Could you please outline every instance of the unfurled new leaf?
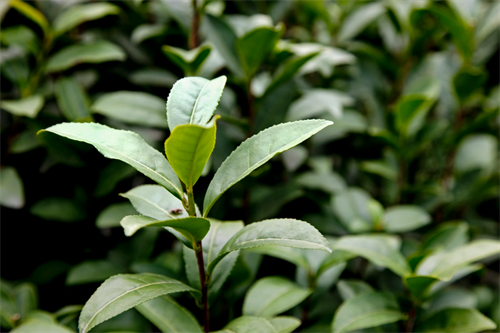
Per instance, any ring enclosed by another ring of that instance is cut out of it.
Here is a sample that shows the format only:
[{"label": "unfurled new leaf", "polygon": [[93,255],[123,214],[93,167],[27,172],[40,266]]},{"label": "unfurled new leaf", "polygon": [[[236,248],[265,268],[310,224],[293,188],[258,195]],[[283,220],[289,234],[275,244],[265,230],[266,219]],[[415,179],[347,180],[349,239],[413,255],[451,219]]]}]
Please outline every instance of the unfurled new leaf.
[{"label": "unfurled new leaf", "polygon": [[169,137],[165,142],[165,152],[174,170],[183,183],[185,184],[187,189],[191,189],[200,177],[207,162],[215,146],[216,136],[216,118],[212,123],[206,126],[200,125],[185,124],[176,126],[172,131]]}]

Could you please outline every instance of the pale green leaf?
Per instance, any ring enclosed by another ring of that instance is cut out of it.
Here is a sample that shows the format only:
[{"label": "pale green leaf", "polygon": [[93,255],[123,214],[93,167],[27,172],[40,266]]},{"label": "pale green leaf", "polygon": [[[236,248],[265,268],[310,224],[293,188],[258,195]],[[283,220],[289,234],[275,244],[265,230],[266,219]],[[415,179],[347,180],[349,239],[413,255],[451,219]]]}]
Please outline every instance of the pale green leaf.
[{"label": "pale green leaf", "polygon": [[245,141],[237,148],[233,151],[229,157],[225,160],[217,171],[209,186],[205,195],[203,213],[206,217],[213,205],[222,194],[233,185],[242,179],[276,155],[293,147],[299,144],[324,128],[332,124],[332,122],[323,120],[309,120],[286,123],[271,127],[253,136]]},{"label": "pale green leaf", "polygon": [[337,284],[337,288],[340,295],[344,301],[345,301],[365,292],[370,292],[375,291],[370,285],[363,281],[359,280],[340,280]]},{"label": "pale green leaf", "polygon": [[168,97],[166,109],[169,128],[172,132],[178,125],[190,124],[197,125],[206,125],[211,118],[216,109],[222,94],[226,81],[226,77],[222,76],[212,80],[208,80],[200,77],[187,77],[177,81],[174,85]]},{"label": "pale green leaf", "polygon": [[418,206],[408,205],[401,205],[388,208],[385,213],[383,218],[384,224],[384,229],[388,232],[393,233],[397,233],[406,232],[420,228],[430,223],[431,223],[431,216],[424,210]]},{"label": "pale green leaf", "polygon": [[141,215],[131,215],[123,218],[120,223],[124,229],[126,236],[131,236],[140,229],[146,227],[170,227],[177,231],[192,242],[196,243],[202,240],[208,232],[210,228],[210,223],[208,219],[196,217],[189,217],[177,219],[171,219],[163,221],[158,221],[149,217]]},{"label": "pale green leaf", "polygon": [[373,327],[385,324],[396,322],[405,318],[400,309],[395,297],[393,295],[377,292],[365,292],[347,300],[337,309],[332,324],[332,333],[342,333],[360,329]]},{"label": "pale green leaf", "polygon": [[332,207],[334,212],[339,218],[343,225],[352,232],[366,232],[372,230],[374,223],[369,211],[369,203],[371,199],[370,195],[365,191],[359,188],[349,188],[344,191],[339,193],[332,198]]},{"label": "pale green leaf", "polygon": [[432,332],[455,333],[472,333],[493,330],[497,327],[495,323],[475,309],[470,309],[448,308],[439,312],[419,325],[415,329],[416,332]]},{"label": "pale green leaf", "polygon": [[256,316],[270,318],[276,315],[284,312],[294,307],[306,299],[313,291],[303,288],[287,279],[279,276],[272,276],[260,279],[247,291],[243,305],[243,315]]},{"label": "pale green leaf", "polygon": [[113,119],[121,121],[128,124],[162,128],[169,128],[164,113],[165,101],[157,96],[143,92],[125,91],[119,91],[111,93],[103,94],[92,104],[91,108],[92,112],[101,114]]},{"label": "pale green leaf", "polygon": [[458,146],[455,160],[454,169],[459,172],[464,172],[476,169],[483,170],[487,172],[495,169],[498,162],[498,141],[495,136],[488,134],[474,134],[466,137],[460,142]]},{"label": "pale green leaf", "polygon": [[54,32],[58,35],[70,30],[85,22],[98,19],[108,15],[115,15],[120,12],[120,8],[110,3],[103,2],[101,3],[92,3],[72,6],[56,17],[53,24],[54,28]]},{"label": "pale green leaf", "polygon": [[440,249],[449,250],[467,243],[469,239],[468,233],[469,229],[468,223],[461,221],[452,221],[450,222],[442,223],[436,228],[424,236],[422,248],[424,250],[433,250]]},{"label": "pale green leaf", "polygon": [[277,316],[279,317],[272,318],[270,321],[273,326],[274,326],[278,333],[291,333],[295,331],[301,324],[300,320],[294,317],[286,316]]},{"label": "pale green leaf", "polygon": [[119,195],[130,200],[135,209],[141,214],[161,221],[171,219],[189,217],[183,206],[181,200],[174,196],[161,186],[155,185],[142,185],[132,189],[127,192]]},{"label": "pale green leaf", "polygon": [[239,231],[227,241],[217,257],[209,264],[208,269],[209,274],[213,271],[218,262],[231,252],[244,249],[249,249],[261,246],[272,245],[309,249],[321,250],[331,252],[329,244],[326,240],[316,229],[306,222],[292,219],[272,219],[254,223],[248,225]]},{"label": "pale green leaf", "polygon": [[84,63],[100,63],[110,61],[125,61],[126,55],[120,47],[108,41],[98,41],[91,44],[77,44],[69,46],[63,49],[50,57],[47,62],[44,72],[49,73],[63,71],[79,64]]},{"label": "pale green leaf", "polygon": [[90,100],[87,94],[83,88],[75,79],[68,77],[62,77],[55,82],[54,91],[59,109],[68,121],[91,121],[92,119],[89,108],[90,106]]},{"label": "pale green leaf", "polygon": [[402,254],[398,250],[399,246],[395,246],[399,241],[398,239],[387,235],[362,235],[360,236],[346,236],[339,238],[337,242],[333,245],[333,251],[338,250],[342,250],[361,256],[379,266],[386,267],[402,277],[410,274],[411,270]]},{"label": "pale green leaf", "polygon": [[136,44],[139,44],[145,40],[148,39],[165,34],[167,30],[167,26],[163,24],[141,24],[134,29],[131,36],[131,41]]},{"label": "pale green leaf", "polygon": [[215,147],[216,135],[216,118],[215,120],[206,126],[189,124],[177,125],[172,131],[169,137],[165,142],[165,151],[169,161],[177,175],[186,186],[189,192],[196,183],[201,175],[206,164]]},{"label": "pale green leaf", "polygon": [[347,16],[344,21],[341,27],[339,32],[338,37],[339,42],[343,42],[356,36],[366,28],[370,24],[373,22],[386,11],[384,4],[380,2],[374,2],[376,3],[365,4],[361,6],[355,11]]},{"label": "pale green leaf", "polygon": [[332,89],[321,89],[317,88],[306,91],[301,97],[292,103],[287,114],[287,120],[297,120],[320,116],[326,112],[331,114],[335,118],[342,118],[343,108],[346,106],[352,105],[354,101],[349,95]]},{"label": "pale green leaf", "polygon": [[79,332],[86,333],[95,326],[131,308],[157,297],[176,292],[188,291],[195,292],[192,288],[176,280],[164,276],[153,274],[144,273],[142,274],[126,274],[114,276],[107,280],[101,285],[87,302],[82,310],[79,321]]},{"label": "pale green leaf", "polygon": [[96,221],[96,226],[99,228],[109,228],[116,227],[120,226],[120,222],[125,216],[130,215],[136,214],[136,212],[130,203],[124,202],[126,203],[121,203],[113,204],[107,207],[102,211],[98,214]]},{"label": "pale green leaf", "polygon": [[277,331],[273,325],[267,320],[263,318],[250,316],[243,316],[233,320],[221,330],[213,333],[257,333],[255,332],[264,333],[277,333]]},{"label": "pale green leaf", "polygon": [[15,115],[21,116],[25,116],[31,118],[35,118],[41,110],[44,105],[45,101],[43,95],[34,95],[18,100],[4,100],[0,103],[0,107],[5,110]]},{"label": "pale green leaf", "polygon": [[89,261],[84,261],[72,267],[68,273],[66,280],[66,285],[68,286],[84,284],[88,283],[101,282],[112,276],[123,272],[124,270],[107,260],[87,260]]},{"label": "pale green leaf", "polygon": [[63,325],[59,324],[55,322],[48,322],[43,320],[35,319],[26,321],[9,332],[14,333],[41,333],[39,332],[48,333],[74,333],[74,331]]},{"label": "pale green leaf", "polygon": [[149,301],[136,306],[136,309],[145,317],[149,320],[164,333],[178,333],[182,332],[199,333],[203,332],[196,318],[185,308],[180,305],[170,297],[165,295],[165,296],[158,297]]},{"label": "pale green leaf", "polygon": [[19,175],[17,171],[14,167],[7,166],[0,168],[0,204],[3,206],[15,209],[19,209],[23,207],[25,203],[24,189],[22,180]]},{"label": "pale green leaf", "polygon": [[500,242],[495,240],[477,240],[449,251],[443,251],[432,254],[423,259],[416,268],[416,273],[419,275],[424,275],[434,277],[441,280],[448,280],[452,278],[458,270],[474,262],[500,253]]},{"label": "pale green leaf", "polygon": [[105,157],[120,160],[130,165],[145,175],[163,186],[178,198],[182,198],[182,189],[181,184],[174,171],[164,156],[159,152],[145,143],[143,139],[135,133],[128,131],[112,129],[106,126],[94,123],[64,123],[50,127],[44,130],[74,140],[84,142],[91,144],[102,153]]}]

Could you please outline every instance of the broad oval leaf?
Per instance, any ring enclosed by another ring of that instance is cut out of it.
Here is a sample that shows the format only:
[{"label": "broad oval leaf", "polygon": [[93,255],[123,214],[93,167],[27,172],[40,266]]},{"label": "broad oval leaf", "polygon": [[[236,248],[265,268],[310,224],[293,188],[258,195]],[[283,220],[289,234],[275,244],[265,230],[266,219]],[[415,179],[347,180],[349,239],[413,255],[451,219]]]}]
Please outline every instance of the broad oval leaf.
[{"label": "broad oval leaf", "polygon": [[174,195],[179,198],[182,198],[183,193],[181,184],[174,171],[164,156],[159,152],[147,144],[140,136],[133,132],[122,130],[118,130],[102,125],[94,123],[62,123],[50,127],[44,130],[70,139],[87,143],[92,145],[107,158],[120,160],[130,165],[145,175],[163,186]]},{"label": "broad oval leaf", "polygon": [[203,216],[207,216],[210,210],[219,197],[233,185],[248,175],[276,155],[293,147],[299,144],[324,128],[332,124],[332,122],[324,120],[306,120],[277,125],[267,129],[253,136],[245,141],[237,148],[233,151],[229,157],[225,160],[217,171],[209,186],[205,195]]},{"label": "broad oval leaf", "polygon": [[97,3],[78,5],[72,6],[56,17],[53,24],[54,28],[54,32],[58,35],[70,30],[83,23],[89,21],[98,19],[108,15],[118,14],[120,12],[120,8],[110,3],[103,2],[105,3]]},{"label": "broad oval leaf", "polygon": [[15,115],[24,116],[31,118],[35,118],[44,106],[45,101],[43,95],[34,95],[18,100],[5,100],[1,102],[0,107],[5,110]]},{"label": "broad oval leaf", "polygon": [[91,121],[92,119],[89,108],[90,106],[90,100],[87,94],[83,88],[75,79],[68,77],[62,77],[55,82],[54,91],[59,109],[64,116],[69,121]]},{"label": "broad oval leaf", "polygon": [[201,175],[206,164],[215,146],[216,136],[216,118],[212,123],[206,126],[194,125],[188,124],[175,126],[169,137],[165,142],[165,151],[168,159],[177,175],[186,186],[187,189],[192,189]]},{"label": "broad oval leaf", "polygon": [[155,219],[141,215],[131,215],[123,218],[120,223],[124,229],[126,236],[131,236],[140,229],[146,227],[170,227],[177,231],[192,242],[196,243],[202,240],[208,232],[210,228],[210,223],[208,219],[197,217],[190,217],[178,219],[171,219],[164,221],[158,221]]},{"label": "broad oval leaf", "polygon": [[0,205],[11,208],[15,209],[19,209],[23,207],[25,203],[25,199],[23,183],[17,171],[14,167],[6,166],[0,169]]},{"label": "broad oval leaf", "polygon": [[471,333],[492,330],[497,327],[495,323],[475,309],[448,308],[437,313],[416,327],[415,332],[425,332],[462,333]]},{"label": "broad oval leaf", "polygon": [[187,77],[177,81],[170,92],[166,105],[168,124],[170,131],[174,130],[176,126],[185,124],[204,125],[209,121],[216,109],[220,99],[227,79],[224,75],[213,80],[209,80],[199,77]]},{"label": "broad oval leaf", "polygon": [[303,301],[313,292],[309,289],[303,288],[287,279],[279,276],[273,276],[260,279],[249,289],[245,297],[242,311],[243,315],[265,317],[269,318],[289,310]]},{"label": "broad oval leaf", "polygon": [[418,206],[408,205],[401,205],[388,208],[385,213],[383,218],[384,220],[384,229],[389,232],[394,233],[411,231],[419,228],[430,223],[431,221],[431,217],[425,210]]},{"label": "broad oval leaf", "polygon": [[243,316],[233,320],[221,330],[213,333],[255,333],[257,332],[262,333],[278,333],[275,327],[269,321],[264,318],[257,317],[251,316]]},{"label": "broad oval leaf", "polygon": [[91,106],[92,112],[98,113],[106,116],[129,124],[162,128],[169,128],[164,116],[164,100],[156,96],[144,92],[124,91],[102,94]]},{"label": "broad oval leaf", "polygon": [[339,238],[332,248],[334,250],[343,250],[363,257],[377,265],[389,268],[391,270],[395,273],[401,276],[405,276],[411,274],[411,270],[403,255],[398,250],[394,243],[398,243],[398,239],[390,236],[378,235],[365,235],[361,236],[346,236]]},{"label": "broad oval leaf", "polygon": [[144,273],[145,274],[126,274],[114,276],[104,282],[96,291],[85,305],[81,313],[79,321],[79,332],[85,333],[97,325],[131,308],[157,297],[171,293],[187,291],[196,292],[194,289],[176,280],[160,275]]},{"label": "broad oval leaf", "polygon": [[170,297],[165,295],[165,296],[158,297],[149,301],[136,306],[136,309],[145,317],[149,320],[164,333],[177,333],[182,332],[199,333],[203,332],[196,318],[185,308],[180,305]]},{"label": "broad oval leaf", "polygon": [[307,222],[291,219],[272,219],[250,224],[231,237],[221,250],[219,254],[208,266],[208,274],[210,275],[219,261],[222,260],[225,256],[234,251],[253,248],[261,246],[272,245],[309,249],[321,250],[331,252],[328,241],[316,229]]},{"label": "broad oval leaf", "polygon": [[337,309],[332,324],[332,333],[342,333],[381,325],[396,322],[405,318],[404,314],[400,310],[398,303],[393,295],[379,292],[365,292],[347,300]]},{"label": "broad oval leaf", "polygon": [[81,63],[98,63],[110,61],[125,61],[126,55],[120,47],[108,41],[98,41],[91,44],[81,44],[68,46],[52,56],[48,60],[45,68],[45,72],[48,73],[63,71]]},{"label": "broad oval leaf", "polygon": [[423,259],[416,268],[416,274],[421,275],[430,276],[442,280],[448,280],[452,278],[458,270],[474,262],[500,253],[500,241],[492,240],[477,240],[449,251],[444,252],[444,251],[435,253]]},{"label": "broad oval leaf", "polygon": [[141,214],[155,219],[160,221],[170,219],[188,217],[187,213],[183,207],[181,200],[174,196],[163,187],[156,185],[142,185],[132,189],[127,192],[119,195],[130,200],[135,209]]}]

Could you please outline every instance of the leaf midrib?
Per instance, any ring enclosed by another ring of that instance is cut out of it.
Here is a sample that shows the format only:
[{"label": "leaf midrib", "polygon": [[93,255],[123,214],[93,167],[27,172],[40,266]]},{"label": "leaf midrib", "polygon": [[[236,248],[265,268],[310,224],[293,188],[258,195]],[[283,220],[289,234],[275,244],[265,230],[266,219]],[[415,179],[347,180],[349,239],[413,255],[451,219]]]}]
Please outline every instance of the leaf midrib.
[{"label": "leaf midrib", "polygon": [[197,106],[200,99],[202,95],[203,91],[205,88],[211,81],[207,81],[201,88],[197,98],[191,112],[189,124],[193,124],[193,119],[195,114],[197,110]]}]

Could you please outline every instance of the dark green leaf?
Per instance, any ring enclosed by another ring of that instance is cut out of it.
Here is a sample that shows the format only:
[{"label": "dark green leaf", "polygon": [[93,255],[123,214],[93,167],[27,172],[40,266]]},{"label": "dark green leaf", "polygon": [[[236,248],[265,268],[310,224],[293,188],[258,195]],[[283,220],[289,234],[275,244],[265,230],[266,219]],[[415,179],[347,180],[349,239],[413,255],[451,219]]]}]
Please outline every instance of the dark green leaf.
[{"label": "dark green leaf", "polygon": [[420,332],[466,333],[471,333],[494,329],[497,327],[495,323],[475,309],[470,309],[448,308],[439,312],[416,327],[415,331]]},{"label": "dark green leaf", "polygon": [[90,101],[88,95],[80,84],[72,78],[68,77],[62,77],[55,82],[54,91],[59,108],[64,116],[69,121],[92,121],[89,108],[90,106]]}]

